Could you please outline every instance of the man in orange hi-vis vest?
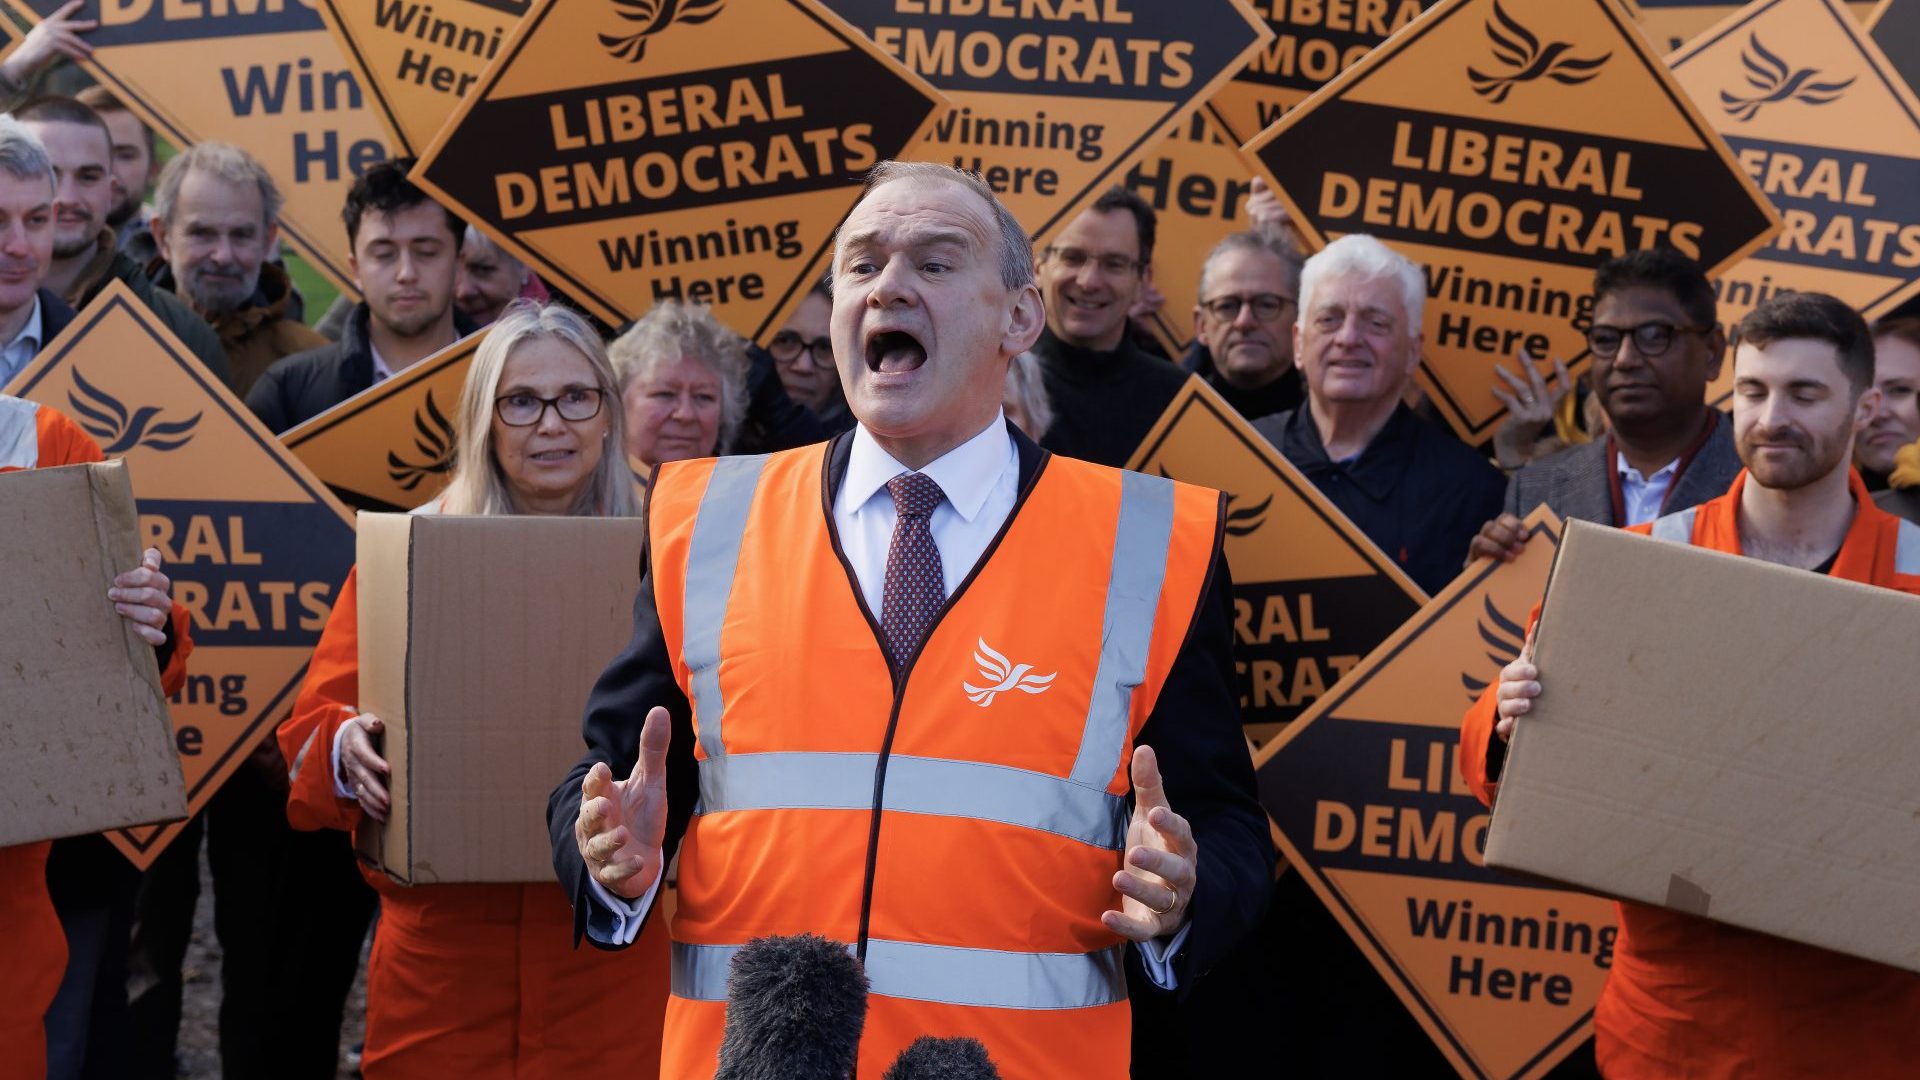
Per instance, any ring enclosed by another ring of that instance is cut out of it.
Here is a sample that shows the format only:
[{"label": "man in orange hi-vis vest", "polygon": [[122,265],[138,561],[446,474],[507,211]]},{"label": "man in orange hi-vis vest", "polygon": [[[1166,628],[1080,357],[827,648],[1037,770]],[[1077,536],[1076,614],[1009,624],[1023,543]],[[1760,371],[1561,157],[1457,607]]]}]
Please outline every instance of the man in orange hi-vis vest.
[{"label": "man in orange hi-vis vest", "polygon": [[663,1077],[711,1077],[722,1037],[729,961],[751,939],[810,931],[848,944],[862,959],[872,987],[858,1070],[875,1077],[920,1034],[979,1038],[1007,1078],[1125,1078],[1131,1054],[1126,964],[1167,993],[1188,989],[1260,916],[1274,859],[1238,720],[1219,493],[1046,454],[1005,422],[1000,405],[1007,363],[1036,339],[1045,320],[1025,232],[978,178],[941,165],[882,163],[837,238],[833,275],[833,350],[857,429],[829,443],[763,456],[673,463],[660,469],[650,493],[649,550],[630,647],[602,675],[583,721],[589,752],[553,794],[549,813],[558,877],[574,897],[577,931],[604,948],[630,943],[649,914],[662,868],[679,852]]},{"label": "man in orange hi-vis vest", "polygon": [[[1620,938],[1613,967],[1594,1012],[1599,1068],[1611,1080],[1731,1080],[1737,1078],[1887,1080],[1912,1076],[1920,1056],[1920,975],[1647,905],[1619,903]],[[1821,294],[1787,293],[1762,302],[1735,328],[1734,435],[1744,470],[1722,497],[1635,527],[1631,531],[1920,595],[1920,529],[1879,509],[1850,463],[1854,438],[1875,413],[1874,352],[1865,322],[1839,300]],[[1464,717],[1460,757],[1462,776],[1484,802],[1492,803],[1513,726],[1543,691],[1540,673],[1524,652]],[[1808,717],[1809,723],[1846,723],[1844,704],[1830,716]]]},{"label": "man in orange hi-vis vest", "polygon": [[[50,841],[0,848],[0,938],[5,939],[8,956],[0,965],[0,1077],[43,1076],[47,1067],[44,1016],[60,984],[67,960],[66,939],[48,891],[45,871]],[[156,651],[166,695],[176,693],[185,683],[187,657],[192,648],[187,611],[170,603],[170,583],[159,567],[159,552],[149,549],[140,567],[118,576],[110,596],[106,597]],[[69,418],[51,409],[17,398],[0,394],[0,472],[103,461],[99,446]],[[30,588],[30,582],[11,581],[9,589]]]}]

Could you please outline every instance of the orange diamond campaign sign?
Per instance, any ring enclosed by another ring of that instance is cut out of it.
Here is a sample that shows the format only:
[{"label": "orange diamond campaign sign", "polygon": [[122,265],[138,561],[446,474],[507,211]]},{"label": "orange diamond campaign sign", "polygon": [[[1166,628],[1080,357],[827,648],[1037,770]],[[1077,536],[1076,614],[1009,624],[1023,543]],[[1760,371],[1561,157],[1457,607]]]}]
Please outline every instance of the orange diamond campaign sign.
[{"label": "orange diamond campaign sign", "polygon": [[1221,490],[1228,494],[1225,549],[1234,581],[1237,671],[1242,715],[1249,738],[1262,743],[1309,708],[1420,607],[1426,595],[1241,416],[1200,380],[1190,378],[1130,461],[1128,468]]},{"label": "orange diamond campaign sign", "polygon": [[[179,148],[210,139],[236,144],[261,161],[287,199],[280,216],[281,234],[342,290],[355,291],[340,214],[348,188],[362,171],[392,156],[358,82],[309,2],[188,2],[177,0],[90,0],[82,14],[101,23],[85,36],[95,53],[81,66],[111,90],[162,137]],[[61,8],[67,0],[5,0],[18,13],[35,23]]]},{"label": "orange diamond campaign sign", "polygon": [[[194,644],[185,688],[169,702],[191,813],[197,813],[288,712],[340,585],[356,557],[350,514],[150,312],[123,284],[111,285],[6,388],[6,392],[66,412],[94,437],[108,456],[124,458],[131,475],[144,545],[159,548],[177,601],[191,613]],[[110,832],[108,838],[139,867],[147,867],[185,823]]]},{"label": "orange diamond campaign sign", "polygon": [[456,420],[467,373],[485,334],[484,330],[459,341],[284,433],[280,440],[346,504],[360,510],[402,513],[435,499],[450,481],[457,442]]},{"label": "orange diamond campaign sign", "polygon": [[1130,169],[1234,74],[1270,34],[1243,0],[925,0],[827,0],[828,5],[872,37],[880,47],[950,95],[953,106],[935,117],[913,149],[914,157],[943,161],[979,172],[1041,245]]},{"label": "orange diamond campaign sign", "polygon": [[1611,903],[1598,897],[1521,882],[1485,868],[1482,856],[1491,813],[1465,788],[1455,759],[1463,713],[1522,647],[1527,614],[1543,592],[1559,535],[1559,521],[1544,507],[1527,519],[1530,543],[1513,564],[1479,560],[1359,664],[1351,675],[1255,757],[1260,789],[1287,860],[1307,881],[1464,1078],[1512,1080],[1541,1077],[1590,1034],[1593,1006],[1611,966],[1616,935]]},{"label": "orange diamond campaign sign", "polygon": [[1576,372],[1585,366],[1593,270],[1605,259],[1644,247],[1671,246],[1716,272],[1761,243],[1778,225],[1772,208],[1634,27],[1619,0],[1444,0],[1279,121],[1250,145],[1312,247],[1355,232],[1378,235],[1425,268],[1427,290],[1420,381],[1455,431],[1470,443],[1489,439],[1505,410],[1493,393],[1496,364],[1512,367],[1521,353],[1565,359]]},{"label": "orange diamond campaign sign", "polygon": [[1210,105],[1235,142],[1245,143],[1344,70],[1356,64],[1385,39],[1412,21],[1436,0],[1375,0],[1371,3],[1334,0],[1262,0],[1255,7],[1274,34],[1248,64],[1212,98]]},{"label": "orange diamond campaign sign", "polygon": [[536,1],[485,75],[421,158],[415,179],[605,321],[619,325],[669,297],[710,305],[721,319],[750,338],[763,338],[784,310],[804,296],[837,226],[856,200],[862,175],[878,161],[899,155],[942,97],[815,0],[701,0],[595,3]]},{"label": "orange diamond campaign sign", "polygon": [[[1920,101],[1857,20],[1834,0],[1763,0],[1749,5],[1671,58],[1672,68],[1686,90],[1699,101],[1742,165],[1779,209],[1784,227],[1771,242],[1718,277],[1719,318],[1729,327],[1765,298],[1788,290],[1830,292],[1872,320],[1920,292]],[[1731,395],[1731,363],[1709,394],[1715,400]]]},{"label": "orange diamond campaign sign", "polygon": [[381,121],[400,155],[415,156],[431,141],[500,50],[506,35],[526,11],[530,0],[320,0],[315,7],[371,97]]}]

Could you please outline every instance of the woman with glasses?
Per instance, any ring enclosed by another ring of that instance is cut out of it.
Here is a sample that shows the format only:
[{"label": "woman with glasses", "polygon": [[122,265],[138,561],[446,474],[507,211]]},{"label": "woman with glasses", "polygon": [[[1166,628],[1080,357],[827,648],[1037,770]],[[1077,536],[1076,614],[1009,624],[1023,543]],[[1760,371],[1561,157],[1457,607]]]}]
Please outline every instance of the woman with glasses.
[{"label": "woman with glasses", "polygon": [[[579,1020],[600,1008],[604,985],[621,985],[632,1050],[622,1064],[639,1076],[653,1073],[667,988],[664,924],[650,928],[640,949],[622,954],[575,948],[570,898],[553,884],[402,885],[362,868],[383,901],[368,968],[368,1013],[362,1074],[371,1080],[418,1077],[515,1080],[581,1075],[606,1063],[604,1034]],[[477,352],[462,392],[457,463],[447,492],[417,513],[632,517],[640,512],[637,492],[620,453],[624,421],[616,400],[614,372],[597,336],[583,318],[561,307],[518,303],[508,308]],[[295,828],[354,830],[367,818],[383,822],[389,810],[388,767],[379,750],[382,720],[359,712],[357,574],[348,574],[290,716],[276,734],[291,767],[288,817]]]},{"label": "woman with glasses", "polygon": [[718,455],[731,447],[746,413],[748,364],[745,341],[720,323],[708,308],[671,300],[658,304],[608,346],[625,421],[625,450],[637,475],[645,478],[662,462]]}]

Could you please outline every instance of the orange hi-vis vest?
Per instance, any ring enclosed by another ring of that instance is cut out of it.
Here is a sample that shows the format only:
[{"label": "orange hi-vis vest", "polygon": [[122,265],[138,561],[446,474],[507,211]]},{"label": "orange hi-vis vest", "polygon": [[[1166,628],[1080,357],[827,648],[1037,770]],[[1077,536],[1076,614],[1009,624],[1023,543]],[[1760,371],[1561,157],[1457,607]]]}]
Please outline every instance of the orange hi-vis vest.
[{"label": "orange hi-vis vest", "polygon": [[677,679],[692,704],[701,793],[681,844],[663,1078],[710,1077],[722,1036],[728,968],[738,947],[758,937],[812,932],[855,945],[872,984],[858,1071],[876,1077],[918,1035],[978,1037],[1006,1077],[1126,1077],[1131,1054],[1122,942],[1099,918],[1121,901],[1111,882],[1121,863],[1129,817],[1129,756],[1193,623],[1221,535],[1219,493],[1058,457],[1045,458],[979,565],[947,601],[926,641],[895,678],[882,648],[877,613],[869,611],[832,530],[825,444],[771,455],[663,465],[650,499],[651,568],[660,623]]}]

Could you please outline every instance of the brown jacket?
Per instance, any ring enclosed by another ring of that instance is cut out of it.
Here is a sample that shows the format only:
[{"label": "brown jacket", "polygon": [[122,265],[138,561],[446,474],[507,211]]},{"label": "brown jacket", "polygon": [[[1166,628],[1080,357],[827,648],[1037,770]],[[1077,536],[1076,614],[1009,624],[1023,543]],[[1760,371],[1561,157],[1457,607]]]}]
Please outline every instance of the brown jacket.
[{"label": "brown jacket", "polygon": [[[244,398],[254,383],[275,361],[292,354],[328,344],[328,340],[287,313],[294,297],[287,272],[274,262],[262,263],[258,286],[250,303],[236,311],[206,318],[224,350],[231,373],[230,384],[238,396]],[[164,260],[155,260],[147,269],[157,289],[178,292],[170,267]],[[181,301],[191,304],[183,293]]]}]

